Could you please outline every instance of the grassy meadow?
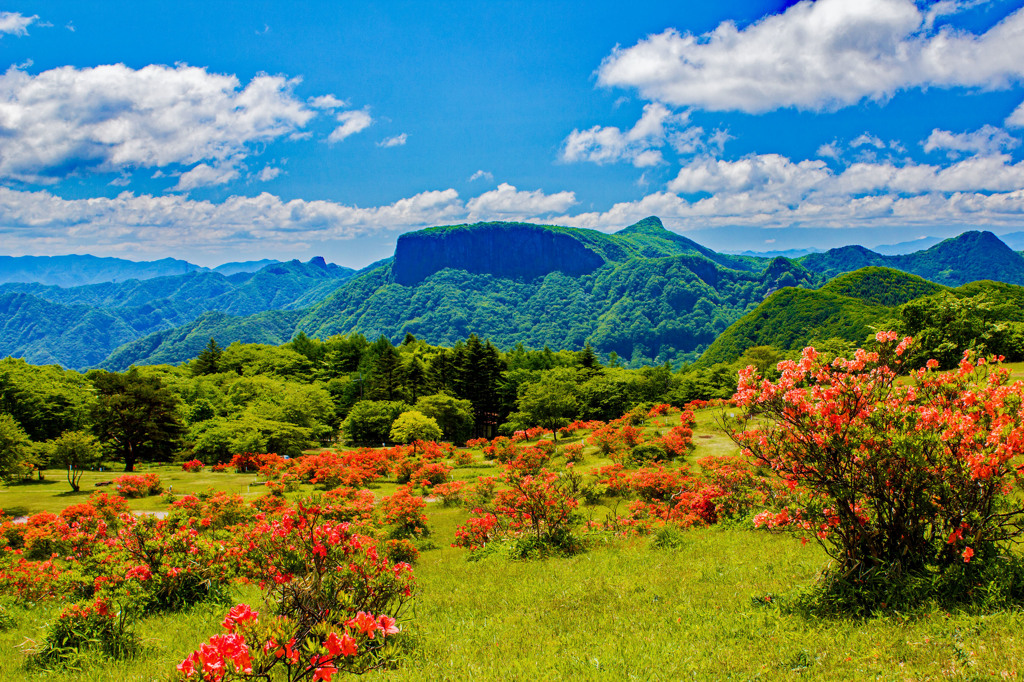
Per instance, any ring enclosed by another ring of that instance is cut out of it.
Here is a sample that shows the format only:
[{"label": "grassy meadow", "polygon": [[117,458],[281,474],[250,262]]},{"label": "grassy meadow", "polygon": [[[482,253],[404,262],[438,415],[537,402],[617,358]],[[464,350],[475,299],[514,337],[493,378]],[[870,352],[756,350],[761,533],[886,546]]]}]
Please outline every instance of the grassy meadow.
[{"label": "grassy meadow", "polygon": [[[434,549],[424,551],[415,568],[419,591],[404,625],[412,635],[410,650],[399,669],[370,673],[368,679],[413,680],[485,680],[592,679],[610,680],[751,679],[1016,679],[1024,666],[1024,613],[948,613],[934,609],[908,615],[890,613],[867,619],[820,620],[788,611],[786,605],[800,589],[812,584],[828,558],[817,545],[739,525],[683,530],[677,548],[658,549],[645,537],[591,536],[589,551],[573,557],[514,562],[495,556],[468,562],[466,550],[451,548],[455,530],[470,512],[431,501],[427,508]],[[174,666],[219,628],[227,607],[202,605],[184,613],[153,615],[137,626],[144,643],[142,654],[130,661],[94,661],[80,671],[44,674],[25,671],[23,652],[43,637],[43,627],[65,604],[53,602],[29,609],[14,608],[15,626],[0,635],[6,656],[0,657],[0,679],[137,680],[174,680]],[[86,473],[81,494],[71,495],[62,471],[47,471],[46,481],[0,490],[0,507],[19,514],[59,510],[84,498],[98,482],[120,476],[120,471]],[[252,474],[182,472],[178,466],[139,467],[160,474],[164,486],[179,494],[219,489],[253,499],[266,490]],[[735,453],[735,447],[718,425],[715,410],[698,411],[691,461],[705,455]],[[476,450],[473,463],[453,471],[456,480],[498,473]],[[134,511],[166,510],[168,501],[158,496],[130,501]],[[581,508],[586,515],[599,520],[613,509],[602,504]],[[588,446],[581,472],[605,465]],[[260,594],[253,588],[242,588],[236,600],[256,605]],[[393,493],[398,484],[385,480],[372,488],[379,497]],[[678,414],[653,420],[648,429],[663,427]]]}]

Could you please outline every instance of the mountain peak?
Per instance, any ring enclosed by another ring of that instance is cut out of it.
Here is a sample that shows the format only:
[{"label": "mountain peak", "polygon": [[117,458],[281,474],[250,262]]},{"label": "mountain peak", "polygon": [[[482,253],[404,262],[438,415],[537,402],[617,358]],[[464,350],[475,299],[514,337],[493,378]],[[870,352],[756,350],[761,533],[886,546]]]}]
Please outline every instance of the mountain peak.
[{"label": "mountain peak", "polygon": [[661,220],[656,216],[649,216],[617,232],[616,234],[627,234],[639,232],[665,232],[669,231],[664,226]]}]

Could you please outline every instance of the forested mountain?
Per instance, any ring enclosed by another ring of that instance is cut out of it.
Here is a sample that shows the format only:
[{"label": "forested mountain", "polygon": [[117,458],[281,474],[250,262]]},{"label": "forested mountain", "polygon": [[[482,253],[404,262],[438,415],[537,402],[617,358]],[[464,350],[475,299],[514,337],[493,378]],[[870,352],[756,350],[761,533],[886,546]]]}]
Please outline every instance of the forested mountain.
[{"label": "forested mountain", "polygon": [[255,273],[238,272],[229,276],[207,270],[180,275],[122,282],[110,282],[67,288],[37,284],[12,283],[0,285],[0,355],[15,355],[36,363],[56,363],[69,367],[82,368],[98,365],[117,347],[155,332],[188,324],[204,313],[214,311],[238,316],[305,306],[331,292],[355,272],[350,269],[327,263],[319,257],[307,262],[272,263]]},{"label": "forested mountain", "polygon": [[[516,223],[488,223],[434,227],[400,236],[394,256],[356,273],[322,261],[274,263],[254,273],[191,272],[183,275],[65,288],[32,283],[0,285],[0,352],[72,367],[102,366],[119,369],[135,364],[180,362],[196,355],[211,337],[223,345],[236,341],[281,344],[300,332],[316,338],[355,333],[399,341],[409,333],[430,343],[450,345],[476,332],[504,350],[516,346],[580,349],[589,344],[597,352],[632,365],[693,361],[741,317],[746,325],[731,331],[707,358],[731,358],[754,342],[787,348],[805,338],[860,340],[871,320],[915,298],[936,294],[944,286],[985,278],[1024,284],[1024,259],[989,232],[969,232],[911,255],[885,256],[856,245],[795,259],[719,254],[667,229],[653,216],[612,234],[583,229]],[[809,295],[838,274],[867,267],[860,275],[840,277]],[[808,291],[771,294],[794,286]],[[767,307],[747,318],[764,301]]]},{"label": "forested mountain", "polygon": [[780,350],[797,350],[810,345],[844,351],[863,345],[876,331],[892,329],[915,337],[917,351],[923,359],[934,358],[945,366],[953,366],[966,349],[1001,355],[1013,360],[1024,359],[1024,287],[989,281],[979,281],[950,289],[909,274],[885,268],[870,267],[836,277],[818,290],[784,289],[775,293],[721,334],[700,358],[698,366],[735,362],[748,348],[767,346]]},{"label": "forested mountain", "polygon": [[[0,283],[19,282],[71,287],[108,282],[121,282],[133,279],[142,280],[206,271],[210,269],[186,261],[170,258],[166,258],[155,261],[133,261],[110,257],[100,257],[87,255],[45,256],[0,256]],[[268,266],[282,262],[271,258],[254,261],[224,263],[211,270],[227,276],[238,273],[253,273]]]},{"label": "forested mountain", "polygon": [[971,231],[941,242],[927,249],[909,254],[886,256],[860,246],[848,246],[802,257],[798,261],[809,270],[829,277],[871,266],[887,267],[918,275],[933,282],[950,286],[957,286],[979,280],[996,280],[1012,284],[1024,285],[1024,256],[1014,251],[991,232]]},{"label": "forested mountain", "polygon": [[[505,350],[521,342],[528,347],[582,348],[588,342],[599,353],[612,353],[635,365],[692,359],[734,320],[781,286],[813,286],[819,282],[811,272],[786,259],[771,260],[718,254],[664,228],[657,218],[649,218],[612,235],[586,230],[515,223],[492,223],[434,228],[401,236],[394,258],[352,280],[304,312],[294,329],[319,338],[355,332],[398,340],[410,333],[431,343],[452,344],[476,332]],[[120,350],[108,365],[120,367],[131,362],[180,361],[193,356],[204,333],[226,344],[255,327],[272,334],[278,330],[264,319],[206,318],[179,334],[173,353],[157,339],[147,339]]]}]

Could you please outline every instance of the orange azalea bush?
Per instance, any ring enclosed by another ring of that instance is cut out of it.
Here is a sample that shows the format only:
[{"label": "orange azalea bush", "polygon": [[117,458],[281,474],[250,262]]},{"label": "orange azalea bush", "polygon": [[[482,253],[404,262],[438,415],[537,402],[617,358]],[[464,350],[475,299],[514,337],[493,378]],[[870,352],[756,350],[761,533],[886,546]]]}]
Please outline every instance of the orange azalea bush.
[{"label": "orange azalea bush", "polygon": [[794,492],[794,503],[761,514],[756,521],[763,526],[788,528],[817,540],[834,560],[836,577],[890,591],[905,580],[930,576],[970,586],[981,570],[1009,555],[1005,546],[1024,532],[1024,508],[1009,494],[1021,472],[1021,456],[1024,452],[1024,383],[1010,383],[998,360],[975,359],[966,353],[956,372],[935,373],[936,362],[911,373],[911,382],[896,381],[912,339],[884,332],[877,334],[877,351],[858,350],[853,358],[825,363],[813,348],[806,348],[799,360],[779,363],[780,378],[773,382],[758,376],[753,366],[741,371],[735,403],[757,419],[754,427],[736,434],[735,439],[758,465],[773,469]]}]

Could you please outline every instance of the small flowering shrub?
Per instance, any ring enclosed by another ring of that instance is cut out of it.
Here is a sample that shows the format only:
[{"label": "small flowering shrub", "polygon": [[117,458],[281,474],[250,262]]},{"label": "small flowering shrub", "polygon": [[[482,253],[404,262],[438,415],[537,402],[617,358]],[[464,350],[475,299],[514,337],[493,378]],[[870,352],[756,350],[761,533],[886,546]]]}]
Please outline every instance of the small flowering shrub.
[{"label": "small flowering shrub", "polygon": [[584,447],[582,443],[572,443],[562,447],[559,453],[567,463],[580,463],[583,459],[583,453]]},{"label": "small flowering shrub", "polygon": [[609,424],[593,431],[588,438],[588,443],[598,448],[599,453],[603,457],[611,457],[615,458],[620,456],[628,449],[621,433],[613,424]]},{"label": "small flowering shrub", "polygon": [[186,472],[195,473],[202,471],[205,466],[203,462],[197,459],[193,459],[182,463],[182,470]]},{"label": "small flowering shrub", "polygon": [[435,486],[432,490],[432,494],[440,499],[444,507],[450,507],[457,506],[462,503],[464,490],[468,484],[464,481],[455,481]]},{"label": "small flowering shrub", "polygon": [[518,455],[519,449],[516,440],[507,438],[503,436],[498,436],[488,446],[483,447],[483,452],[485,459],[498,461],[500,463],[504,463],[509,461]]},{"label": "small flowering shrub", "polygon": [[537,475],[525,475],[509,467],[501,478],[506,487],[495,494],[493,503],[486,508],[478,508],[465,525],[457,529],[454,546],[479,551],[495,540],[502,540],[510,550],[509,556],[516,558],[554,553],[571,554],[579,551],[583,545],[575,533],[582,520],[578,511],[579,502],[572,494],[567,480],[552,472],[542,472]]},{"label": "small flowering shrub", "polygon": [[575,435],[577,431],[583,430],[592,431],[604,426],[605,422],[596,420],[586,421],[576,420],[565,426],[558,429],[558,434],[569,437]]},{"label": "small flowering shrub", "polygon": [[476,439],[467,440],[464,447],[470,448],[474,448],[486,446],[490,443],[487,438],[474,438]]},{"label": "small flowering shrub", "polygon": [[119,477],[114,480],[115,489],[120,496],[127,498],[140,498],[159,494],[162,490],[159,476],[156,474],[140,474],[136,475],[126,475]]},{"label": "small flowering shrub", "polygon": [[404,606],[412,598],[414,583],[410,564],[393,561],[379,553],[373,539],[353,533],[348,523],[335,523],[324,518],[322,505],[300,505],[276,518],[263,517],[244,535],[243,573],[263,588],[267,602],[258,612],[245,605],[237,605],[226,616],[223,626],[227,633],[214,636],[179,664],[177,670],[181,678],[209,680],[238,679],[331,680],[338,672],[359,673],[392,665],[400,652],[401,629],[397,624]]},{"label": "small flowering shrub", "polygon": [[423,536],[429,534],[426,524],[427,518],[423,512],[426,507],[426,503],[422,497],[412,495],[408,487],[401,487],[394,495],[384,498],[381,502],[381,509],[384,522],[392,526],[391,537],[396,538],[410,538]]},{"label": "small flowering shrub", "polygon": [[[1010,496],[1024,452],[1024,383],[1008,383],[1008,372],[998,367],[998,361],[973,360],[967,353],[954,373],[933,373],[934,362],[912,374],[913,382],[902,384],[895,381],[911,339],[883,331],[876,336],[878,351],[858,350],[853,359],[825,363],[812,347],[804,350],[800,360],[779,362],[780,378],[774,382],[759,377],[752,366],[741,372],[735,403],[761,419],[754,428],[733,435],[748,457],[777,473],[793,492],[792,504],[757,517],[762,525],[787,528],[816,539],[835,561],[827,590],[845,585],[859,586],[852,609],[868,609],[881,602],[891,606],[932,597],[958,599],[984,594],[982,574],[1011,560],[1007,544],[1024,532],[1024,508]],[[1024,597],[1024,587],[1018,582],[1003,590]]]},{"label": "small flowering shrub", "polygon": [[105,658],[120,659],[129,658],[137,652],[139,647],[138,638],[130,628],[130,618],[125,611],[114,608],[102,599],[97,599],[91,603],[74,604],[62,610],[57,619],[47,627],[44,641],[40,647],[30,653],[28,667],[51,670],[72,667],[85,652],[92,649],[98,650]]}]

